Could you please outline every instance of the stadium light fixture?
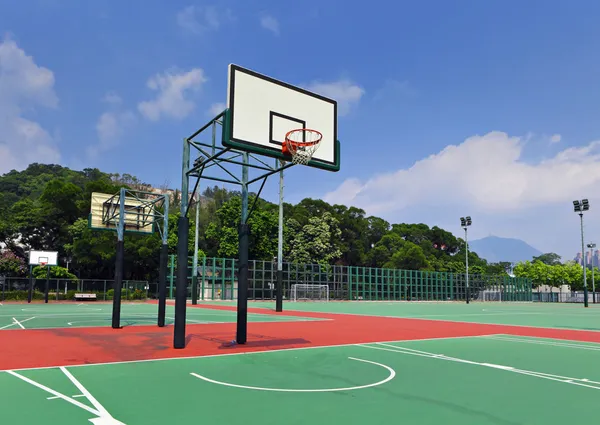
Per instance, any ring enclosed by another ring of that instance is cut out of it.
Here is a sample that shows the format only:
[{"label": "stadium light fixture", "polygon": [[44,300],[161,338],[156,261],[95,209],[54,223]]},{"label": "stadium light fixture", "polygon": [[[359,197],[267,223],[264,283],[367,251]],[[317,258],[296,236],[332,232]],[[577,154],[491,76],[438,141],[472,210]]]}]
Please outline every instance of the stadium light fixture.
[{"label": "stadium light fixture", "polygon": [[583,199],[581,200],[574,200],[573,202],[574,212],[578,213],[580,217],[581,239],[582,254],[583,276],[584,302],[584,307],[587,308],[588,306],[588,299],[587,278],[586,271],[585,246],[584,240],[583,219],[583,212],[589,210],[590,206],[588,199]]},{"label": "stadium light fixture", "polygon": [[472,220],[470,216],[460,217],[460,221],[461,225],[465,232],[465,249],[466,279],[466,303],[469,304],[470,300],[469,280],[469,276],[468,253],[469,252],[468,245],[468,227],[472,225]]}]

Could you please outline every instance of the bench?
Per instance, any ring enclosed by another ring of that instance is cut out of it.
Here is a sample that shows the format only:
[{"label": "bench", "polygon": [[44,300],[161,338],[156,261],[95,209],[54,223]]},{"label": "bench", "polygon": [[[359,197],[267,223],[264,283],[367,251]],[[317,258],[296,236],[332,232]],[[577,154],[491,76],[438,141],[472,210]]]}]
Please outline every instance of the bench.
[{"label": "bench", "polygon": [[96,294],[90,293],[77,293],[74,295],[74,299],[77,300],[96,300],[97,298]]}]

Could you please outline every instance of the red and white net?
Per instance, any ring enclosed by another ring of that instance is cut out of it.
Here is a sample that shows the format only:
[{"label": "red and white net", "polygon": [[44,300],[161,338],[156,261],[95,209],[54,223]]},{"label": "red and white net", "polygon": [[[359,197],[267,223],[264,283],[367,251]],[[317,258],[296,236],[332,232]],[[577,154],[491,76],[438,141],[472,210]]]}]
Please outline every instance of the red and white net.
[{"label": "red and white net", "polygon": [[297,164],[307,165],[319,147],[322,139],[322,134],[316,130],[306,129],[299,129],[287,132],[284,144],[283,152],[292,156],[292,163]]}]

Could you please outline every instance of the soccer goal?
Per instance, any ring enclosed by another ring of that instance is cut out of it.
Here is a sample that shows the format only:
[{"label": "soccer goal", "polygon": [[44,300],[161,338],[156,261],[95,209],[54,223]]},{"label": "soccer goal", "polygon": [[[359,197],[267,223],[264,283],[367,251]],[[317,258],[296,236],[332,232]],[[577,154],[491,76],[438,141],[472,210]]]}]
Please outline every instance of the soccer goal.
[{"label": "soccer goal", "polygon": [[329,289],[328,285],[308,284],[294,284],[291,286],[290,301],[329,301]]}]

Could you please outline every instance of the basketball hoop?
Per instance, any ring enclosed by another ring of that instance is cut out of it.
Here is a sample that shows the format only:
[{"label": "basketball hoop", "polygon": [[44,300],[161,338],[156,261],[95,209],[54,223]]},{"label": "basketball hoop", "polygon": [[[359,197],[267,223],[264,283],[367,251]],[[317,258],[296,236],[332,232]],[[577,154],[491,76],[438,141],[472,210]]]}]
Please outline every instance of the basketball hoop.
[{"label": "basketball hoop", "polygon": [[291,155],[292,159],[292,163],[297,164],[307,165],[320,145],[323,136],[319,131],[308,129],[297,129],[289,131],[286,135],[284,143],[282,145],[282,154]]},{"label": "basketball hoop", "polygon": [[40,262],[39,265],[41,267],[45,267],[47,263],[43,262]]}]

